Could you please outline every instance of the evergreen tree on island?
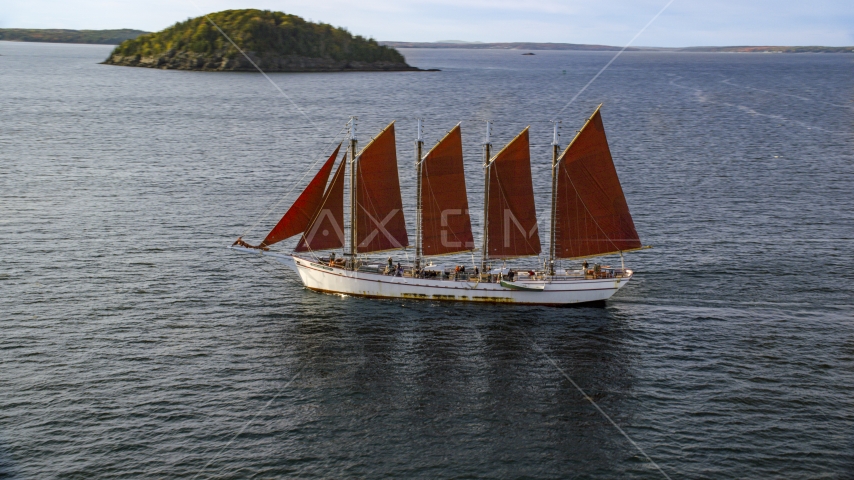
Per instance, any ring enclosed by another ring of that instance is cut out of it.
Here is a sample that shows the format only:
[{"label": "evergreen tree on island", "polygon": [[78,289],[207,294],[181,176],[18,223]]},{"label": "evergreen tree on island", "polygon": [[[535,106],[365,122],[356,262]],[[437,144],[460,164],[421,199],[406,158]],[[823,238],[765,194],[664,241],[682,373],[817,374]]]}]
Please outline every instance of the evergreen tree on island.
[{"label": "evergreen tree on island", "polygon": [[352,34],[345,29],[326,24],[309,22],[298,16],[265,10],[243,9],[222,11],[180,22],[162,31],[144,35],[123,42],[113,50],[104,64],[167,69],[211,71],[256,71],[252,65],[211,22],[219,26],[263,71],[276,72],[361,71],[394,71],[419,70],[406,64],[404,57],[394,48],[379,45],[375,40]]}]

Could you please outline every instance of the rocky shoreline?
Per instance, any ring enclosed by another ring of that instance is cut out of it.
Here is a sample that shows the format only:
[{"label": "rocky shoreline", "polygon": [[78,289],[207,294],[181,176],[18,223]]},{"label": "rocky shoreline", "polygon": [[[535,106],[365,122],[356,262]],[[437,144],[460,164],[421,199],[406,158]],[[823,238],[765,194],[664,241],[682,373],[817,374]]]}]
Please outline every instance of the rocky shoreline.
[{"label": "rocky shoreline", "polygon": [[[112,54],[102,64],[176,70],[209,71],[256,71],[255,67],[242,55],[234,56],[219,52],[211,54],[204,54],[188,52],[179,52],[173,50],[162,55],[152,56],[131,55],[127,56]],[[255,64],[265,72],[330,72],[353,71],[425,71],[404,63],[384,61],[366,62],[351,60],[336,60],[328,58],[321,58],[290,55],[289,56],[257,55],[253,52],[246,52]]]}]

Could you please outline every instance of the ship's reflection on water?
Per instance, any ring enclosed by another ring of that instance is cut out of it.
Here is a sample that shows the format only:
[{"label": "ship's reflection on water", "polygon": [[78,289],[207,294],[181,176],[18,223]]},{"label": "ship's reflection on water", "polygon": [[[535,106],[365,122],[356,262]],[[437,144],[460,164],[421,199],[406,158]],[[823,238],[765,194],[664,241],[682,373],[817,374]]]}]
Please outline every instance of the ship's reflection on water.
[{"label": "ship's reflection on water", "polygon": [[546,357],[550,357],[620,424],[631,423],[635,404],[632,400],[633,368],[640,353],[630,348],[624,321],[617,308],[522,308],[504,305],[480,305],[425,302],[377,301],[304,293],[300,307],[314,313],[299,321],[289,314],[282,335],[297,362],[288,369],[301,372],[288,396],[304,406],[296,409],[301,418],[288,420],[288,427],[279,432],[283,439],[297,434],[302,440],[281,442],[280,458],[302,459],[332,457],[351,466],[349,474],[365,474],[378,468],[399,474],[478,475],[485,472],[542,475],[566,473],[567,468],[583,473],[637,453]]}]

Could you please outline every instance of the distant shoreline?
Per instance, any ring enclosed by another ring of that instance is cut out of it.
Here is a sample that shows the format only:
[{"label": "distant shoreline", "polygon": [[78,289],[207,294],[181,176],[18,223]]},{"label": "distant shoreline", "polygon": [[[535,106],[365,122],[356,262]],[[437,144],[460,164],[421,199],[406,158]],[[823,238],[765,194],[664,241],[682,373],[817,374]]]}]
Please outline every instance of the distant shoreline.
[{"label": "distant shoreline", "polygon": [[94,44],[105,45],[116,45],[126,40],[135,38],[148,32],[130,29],[96,30],[39,29],[0,29],[0,40],[4,41],[21,42],[56,43]]},{"label": "distant shoreline", "polygon": [[[509,43],[488,43],[448,42],[416,42],[380,41],[379,44],[396,48],[428,48],[498,50],[512,50],[593,51],[619,51],[623,47],[589,44],[513,42]],[[728,53],[854,53],[854,46],[840,47],[816,46],[714,46],[710,47],[680,47],[676,48],[660,47],[627,47],[625,51],[638,51]]]},{"label": "distant shoreline", "polygon": [[[589,44],[550,43],[512,42],[514,43],[494,43],[438,42],[410,42],[388,41],[378,41],[378,44],[395,48],[441,48],[464,49],[475,49],[482,50],[486,49],[505,50],[570,50],[593,51],[619,51],[623,47]],[[634,51],[643,50],[642,48],[632,47],[628,47],[625,51]]]},{"label": "distant shoreline", "polygon": [[[124,41],[149,32],[131,29],[92,30],[44,29],[20,29],[9,28],[0,30],[0,41],[23,42],[117,45]],[[623,47],[591,44],[520,42],[489,43],[471,42],[423,42],[379,41],[380,45],[396,48],[427,48],[497,50],[608,51],[619,51]],[[717,53],[854,53],[854,46],[837,47],[821,46],[708,46],[706,47],[627,47],[625,51],[643,51]]]}]

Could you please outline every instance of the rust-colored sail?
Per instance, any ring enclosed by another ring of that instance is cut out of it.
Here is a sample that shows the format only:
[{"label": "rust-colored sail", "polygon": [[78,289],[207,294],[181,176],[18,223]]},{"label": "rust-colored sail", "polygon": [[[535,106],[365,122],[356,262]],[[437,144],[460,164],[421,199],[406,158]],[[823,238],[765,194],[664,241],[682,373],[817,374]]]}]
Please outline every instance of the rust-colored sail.
[{"label": "rust-colored sail", "polygon": [[340,149],[339,145],[320,170],[290,208],[270,232],[260,245],[260,247],[266,247],[301,233],[306,230],[323,198],[326,185],[332,168]]},{"label": "rust-colored sail", "polygon": [[468,207],[463,160],[462,144],[460,126],[456,125],[422,160],[421,176],[422,180],[422,253],[427,256],[440,255],[473,250],[474,244]]},{"label": "rust-colored sail", "polygon": [[402,248],[408,246],[408,238],[402,208],[402,203],[397,165],[394,126],[393,121],[359,153],[356,166],[356,253],[367,253]]},{"label": "rust-colored sail", "polygon": [[541,250],[533,191],[530,161],[528,127],[492,158],[489,169],[487,257],[496,259],[529,256],[539,254]]},{"label": "rust-colored sail", "polygon": [[605,134],[600,112],[598,108],[558,159],[556,213],[554,238],[556,258],[577,258],[607,254],[640,248],[641,244],[616,172]]},{"label": "rust-colored sail", "polygon": [[344,158],[339,165],[328,188],[311,221],[294,250],[297,252],[329,250],[343,247],[345,242],[344,231],[344,191],[346,158]]}]

